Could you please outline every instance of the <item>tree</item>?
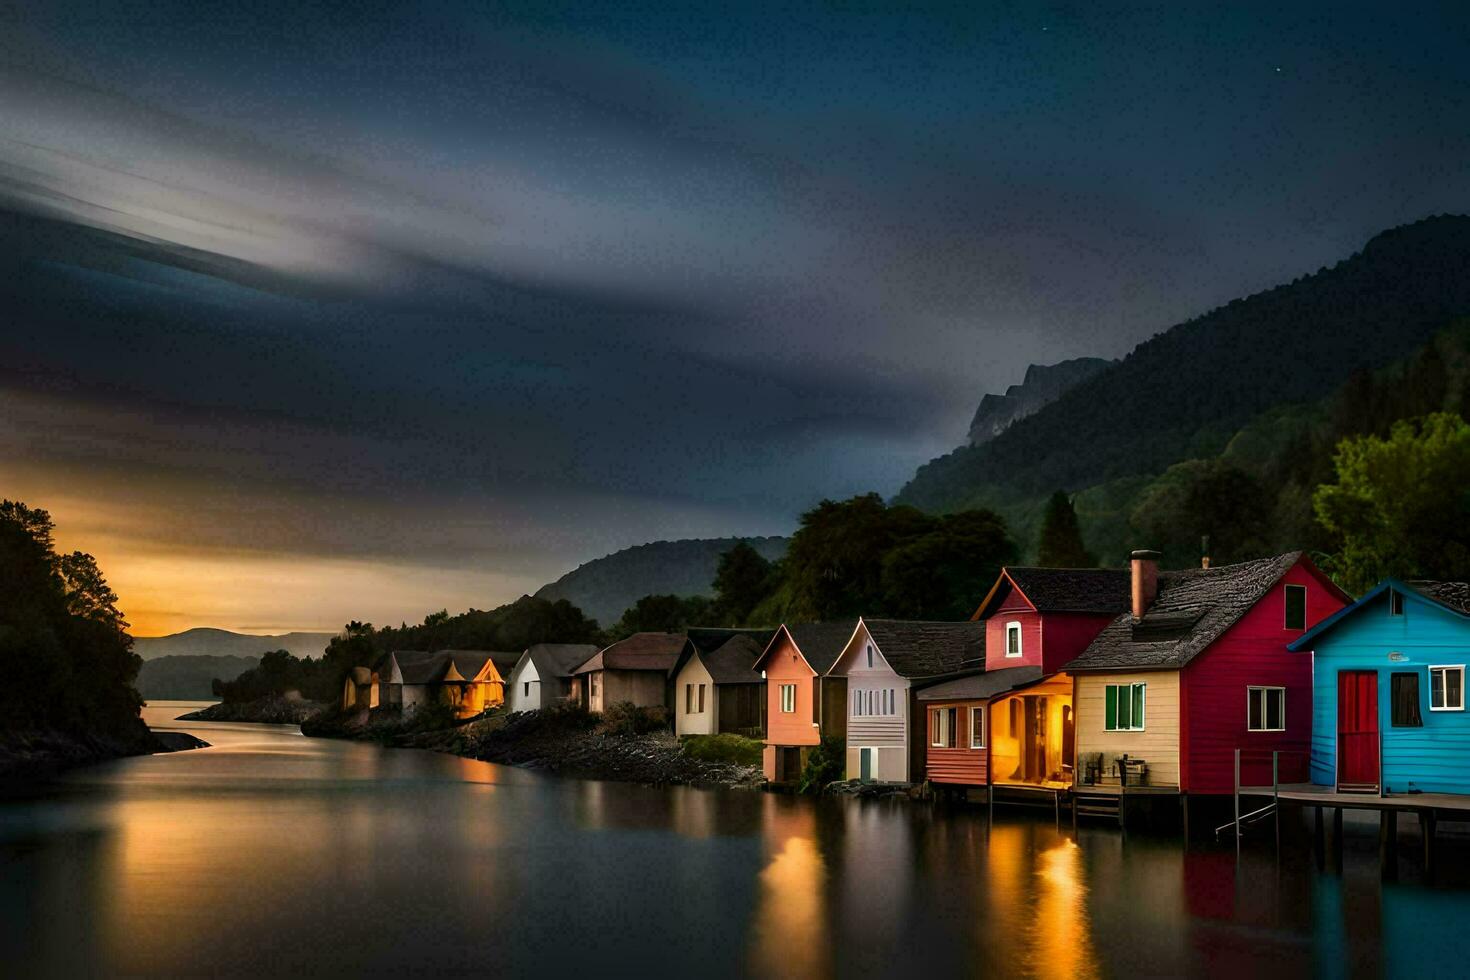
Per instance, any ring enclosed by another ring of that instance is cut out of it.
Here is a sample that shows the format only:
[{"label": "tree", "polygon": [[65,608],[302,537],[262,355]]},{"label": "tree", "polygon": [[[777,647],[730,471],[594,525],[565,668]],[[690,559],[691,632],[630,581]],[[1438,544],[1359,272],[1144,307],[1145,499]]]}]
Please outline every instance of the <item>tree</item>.
[{"label": "tree", "polygon": [[721,555],[713,585],[716,595],[710,612],[713,622],[728,626],[746,625],[752,612],[771,592],[775,585],[775,566],[747,543],[740,542]]},{"label": "tree", "polygon": [[1395,422],[1386,438],[1370,435],[1342,440],[1334,457],[1335,483],[1320,486],[1313,497],[1317,520],[1333,537],[1338,549],[1325,563],[1340,585],[1351,592],[1364,592],[1385,577],[1461,578],[1470,564],[1470,423],[1452,413],[1435,413],[1422,418]]},{"label": "tree", "polygon": [[613,639],[621,639],[639,632],[678,632],[693,626],[701,625],[708,617],[711,606],[710,600],[701,596],[682,597],[671,595],[650,595],[639,599],[635,605],[626,610],[610,632]]},{"label": "tree", "polygon": [[148,739],[138,713],[142,702],[133,685],[140,665],[114,594],[92,556],[79,552],[58,556],[53,547],[53,524],[48,512],[7,500],[0,502],[0,661],[6,665],[7,683],[0,687],[0,730],[52,730],[135,740],[141,748]]},{"label": "tree", "polygon": [[783,589],[790,597],[785,616],[792,619],[825,620],[861,615],[872,615],[883,608],[883,560],[891,550],[932,530],[939,520],[908,506],[888,506],[875,492],[840,502],[825,500],[802,516],[800,526],[793,536],[783,563]]},{"label": "tree", "polygon": [[971,615],[999,574],[1001,566],[1016,559],[1016,548],[1009,538],[1003,520],[988,510],[972,510],[944,516],[932,530],[890,550],[882,560],[882,600],[876,613],[899,618],[960,621]]},{"label": "tree", "polygon": [[1085,548],[1076,514],[1071,500],[1065,492],[1058,490],[1052,495],[1047,504],[1039,537],[1038,554],[1038,564],[1045,567],[1068,568],[1084,568],[1096,566],[1096,559]]},{"label": "tree", "polygon": [[1258,481],[1245,471],[1223,460],[1194,460],[1171,467],[1140,500],[1131,520],[1141,542],[1164,553],[1166,563],[1176,568],[1195,565],[1202,552],[1202,539],[1209,538],[1209,556],[1214,564],[1226,564],[1264,556],[1270,552],[1270,524],[1275,508]]}]

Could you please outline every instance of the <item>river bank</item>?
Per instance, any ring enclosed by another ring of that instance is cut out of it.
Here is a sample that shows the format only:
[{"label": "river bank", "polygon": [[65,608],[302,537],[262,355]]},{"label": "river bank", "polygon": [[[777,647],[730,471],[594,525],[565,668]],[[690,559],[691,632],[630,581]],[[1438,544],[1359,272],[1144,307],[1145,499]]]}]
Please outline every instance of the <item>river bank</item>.
[{"label": "river bank", "polygon": [[179,721],[211,721],[244,722],[267,724],[302,724],[330,709],[330,705],[298,697],[274,695],[248,702],[219,702],[202,709],[178,716]]},{"label": "river bank", "polygon": [[208,744],[187,733],[158,733],[151,731],[140,717],[136,723],[111,732],[69,732],[54,730],[37,730],[6,732],[0,736],[0,778],[32,778],[81,766],[123,758],[195,748]]},{"label": "river bank", "polygon": [[396,716],[384,714],[369,719],[366,713],[317,717],[302,726],[303,733],[313,736],[373,741],[392,746],[427,749],[471,759],[574,777],[650,784],[734,788],[759,788],[765,781],[758,763],[743,746],[677,738],[661,723],[652,730],[639,730],[642,726],[621,721],[613,725],[589,712],[569,708],[515,713],[499,712],[461,725],[423,730]]}]

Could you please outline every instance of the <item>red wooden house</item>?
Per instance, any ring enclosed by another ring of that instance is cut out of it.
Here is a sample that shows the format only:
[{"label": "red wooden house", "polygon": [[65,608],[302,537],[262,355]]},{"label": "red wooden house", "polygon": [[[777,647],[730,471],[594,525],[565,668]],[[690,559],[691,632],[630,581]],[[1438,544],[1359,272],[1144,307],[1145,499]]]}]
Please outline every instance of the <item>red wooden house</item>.
[{"label": "red wooden house", "polygon": [[1352,601],[1300,552],[1227,566],[1158,572],[1156,552],[1133,553],[1130,610],[1115,618],[1064,671],[1074,677],[1079,784],[1115,780],[1116,760],[1124,755],[1138,763],[1138,781],[1191,794],[1224,794],[1234,790],[1234,750],[1245,750],[1246,782],[1269,782],[1271,751],[1282,751],[1282,781],[1304,781],[1312,726],[1312,662],[1286,649],[1290,642]]},{"label": "red wooden house", "polygon": [[920,690],[917,698],[929,708],[928,779],[940,785],[1004,785],[1055,790],[1070,786],[1074,751],[1074,721],[1071,679],[1057,669],[1077,656],[1118,613],[1128,608],[1129,572],[1121,569],[1069,569],[1006,567],[972,618],[985,621],[985,674],[955,679]]},{"label": "red wooden house", "polygon": [[775,633],[751,669],[765,678],[766,714],[766,746],[763,753],[763,770],[767,781],[781,783],[798,781],[811,751],[825,737],[843,737],[846,732],[846,678],[828,677],[827,673],[854,634],[858,621],[854,621],[784,625]]}]

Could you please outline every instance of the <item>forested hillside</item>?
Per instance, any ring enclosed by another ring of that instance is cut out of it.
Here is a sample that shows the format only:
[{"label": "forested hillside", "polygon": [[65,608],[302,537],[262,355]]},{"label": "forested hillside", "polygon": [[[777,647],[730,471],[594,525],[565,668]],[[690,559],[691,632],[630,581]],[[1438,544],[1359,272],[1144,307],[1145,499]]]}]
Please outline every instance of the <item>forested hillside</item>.
[{"label": "forested hillside", "polygon": [[768,560],[777,560],[785,554],[789,539],[781,537],[757,537],[660,541],[633,547],[587,562],[537,591],[535,597],[549,600],[566,599],[604,627],[610,627],[640,598],[647,595],[710,596],[720,557],[738,543],[745,542]]},{"label": "forested hillside", "polygon": [[[1240,431],[1271,410],[1318,403],[1360,371],[1380,368],[1410,354],[1457,317],[1470,314],[1470,217],[1443,215],[1380,234],[1349,259],[1279,287],[1230,304],[1175,327],[1138,346],[1127,358],[1079,385],[982,446],[961,448],[922,467],[896,499],[936,512],[988,505],[1001,513],[1024,548],[1033,548],[1040,511],[1054,490],[1086,491],[1096,525],[1098,511],[1125,506],[1156,476],[1181,461],[1219,457]],[[1116,560],[1122,542],[1099,541],[1101,559]]]}]

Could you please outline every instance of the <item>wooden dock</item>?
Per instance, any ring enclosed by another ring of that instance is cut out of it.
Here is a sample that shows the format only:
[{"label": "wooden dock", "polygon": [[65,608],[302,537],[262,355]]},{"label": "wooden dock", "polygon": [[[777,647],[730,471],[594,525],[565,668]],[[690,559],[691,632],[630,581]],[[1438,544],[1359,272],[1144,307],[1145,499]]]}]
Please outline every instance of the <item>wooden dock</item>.
[{"label": "wooden dock", "polygon": [[1327,810],[1332,812],[1331,858],[1334,868],[1341,869],[1343,813],[1348,809],[1380,813],[1379,839],[1381,871],[1386,878],[1395,877],[1397,868],[1397,817],[1401,812],[1418,815],[1423,839],[1423,858],[1426,875],[1433,876],[1435,831],[1439,820],[1470,820],[1470,796],[1439,793],[1400,794],[1346,793],[1329,786],[1306,783],[1271,786],[1241,786],[1239,795],[1274,797],[1278,804],[1287,803],[1314,809],[1314,851],[1319,867],[1325,864],[1327,853],[1324,815]]}]

